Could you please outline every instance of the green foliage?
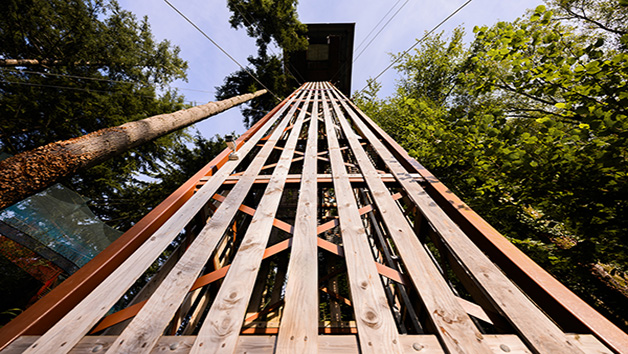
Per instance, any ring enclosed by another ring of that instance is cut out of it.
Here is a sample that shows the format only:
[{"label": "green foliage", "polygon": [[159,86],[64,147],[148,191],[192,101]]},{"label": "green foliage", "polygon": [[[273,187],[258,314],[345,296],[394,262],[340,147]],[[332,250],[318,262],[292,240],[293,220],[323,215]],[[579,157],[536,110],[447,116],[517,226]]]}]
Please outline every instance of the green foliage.
[{"label": "green foliage", "polygon": [[499,135],[509,134],[513,142],[500,151],[502,155],[507,151],[509,159],[502,159],[508,168],[509,184],[525,177],[525,182],[509,193],[520,203],[533,206],[547,218],[561,221],[581,239],[593,242],[597,247],[590,260],[614,263],[625,270],[628,266],[625,214],[628,208],[626,178],[628,163],[626,152],[628,123],[627,116],[628,93],[625,86],[628,76],[628,54],[620,48],[604,47],[604,36],[578,34],[571,28],[551,19],[553,13],[540,6],[529,17],[510,24],[500,23],[492,28],[478,28],[468,71],[473,73],[464,77],[478,94],[490,94],[514,103],[506,114],[509,119]]},{"label": "green foliage", "polygon": [[[572,16],[565,20],[558,19],[553,11],[541,6],[516,21],[474,28],[475,39],[467,49],[462,43],[461,30],[456,30],[448,42],[439,35],[432,36],[413,54],[403,58],[396,68],[402,75],[395,96],[382,100],[375,98],[377,88],[356,98],[357,103],[412,154],[478,212],[538,262],[592,302],[614,301],[604,297],[604,290],[590,274],[591,265],[601,263],[623,271],[628,270],[628,179],[628,130],[627,111],[628,53],[623,43],[627,8],[606,6],[615,1],[555,1],[566,6],[586,6],[585,17]],[[609,302],[602,304],[625,326],[628,315],[626,304]],[[603,20],[604,26],[597,25],[590,19]]]},{"label": "green foliage", "polygon": [[18,315],[27,306],[30,299],[35,295],[42,284],[4,256],[0,254],[0,273],[2,276],[2,282],[0,282],[0,327],[5,324]]},{"label": "green foliage", "polygon": [[[257,77],[267,88],[280,97],[284,97],[292,92],[295,88],[289,85],[288,79],[283,70],[283,64],[280,58],[276,56],[251,57],[248,58],[249,64],[247,70]],[[254,92],[263,88],[246,70],[240,70],[226,77],[223,85],[216,88],[216,99],[224,99],[246,93]],[[240,106],[243,115],[243,119],[246,126],[250,127],[260,119],[268,112],[278,104],[277,98],[270,93],[268,93]]]},{"label": "green foliage", "polygon": [[92,200],[92,206],[99,210],[110,224],[122,230],[127,229],[140,219],[201,169],[215,156],[227,147],[222,137],[217,135],[213,138],[206,139],[197,132],[195,136],[189,139],[187,143],[177,141],[159,161],[154,162],[152,166],[143,170],[143,177],[129,179],[121,190],[114,195]]},{"label": "green foliage", "polygon": [[[52,142],[76,137],[100,129],[184,108],[183,97],[166,87],[175,79],[185,79],[187,63],[179,57],[179,49],[167,41],[155,42],[146,18],[139,22],[134,15],[124,10],[113,0],[46,0],[9,0],[0,14],[0,57],[10,59],[32,59],[55,61],[54,64],[24,67],[4,68],[0,70],[0,116],[7,118],[0,120],[0,150],[13,154],[28,150]],[[177,185],[198,170],[200,152],[204,162],[209,161],[222,142],[190,137],[179,131],[144,145],[70,178],[65,182],[78,192],[90,198],[95,213],[113,226],[126,229],[175,189]],[[149,183],[141,174],[153,176],[159,182]],[[190,161],[181,161],[188,156]]]},{"label": "green foliage", "polygon": [[[267,52],[268,45],[274,39],[280,49],[287,52],[306,50],[308,42],[306,36],[308,27],[300,22],[296,10],[297,0],[228,0],[228,6],[232,14],[230,21],[233,28],[245,27],[249,36],[255,38],[258,49],[257,57],[249,56],[247,70],[257,77],[262,84],[272,92],[262,96],[241,106],[244,123],[248,128],[260,119],[278,103],[276,95],[281,98],[291,93],[296,87],[292,76],[285,72],[281,57],[274,54],[269,56]],[[246,70],[242,69],[227,76],[223,85],[216,87],[217,91],[216,97],[220,99],[264,89]]]},{"label": "green foliage", "polygon": [[227,4],[232,14],[230,19],[230,23],[233,28],[245,27],[249,36],[257,39],[256,41],[259,51],[259,56],[264,58],[269,43],[274,39],[280,48],[290,51],[303,50],[307,48],[307,27],[298,20],[298,16],[296,10],[297,0],[228,0]]}]

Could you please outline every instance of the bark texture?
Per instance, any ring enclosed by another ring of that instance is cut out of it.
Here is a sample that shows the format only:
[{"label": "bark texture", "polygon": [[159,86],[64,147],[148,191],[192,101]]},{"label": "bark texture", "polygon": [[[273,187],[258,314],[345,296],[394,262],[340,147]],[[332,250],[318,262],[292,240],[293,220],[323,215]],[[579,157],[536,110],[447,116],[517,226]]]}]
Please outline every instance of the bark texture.
[{"label": "bark texture", "polygon": [[82,169],[89,168],[139,145],[195,123],[266,93],[265,89],[256,92],[237,96],[217,102],[213,102],[172,113],[153,116],[142,120],[126,123],[120,126],[102,129],[83,136],[63,141],[59,141],[29,151],[23,152],[0,162],[0,209],[5,208],[57,182],[64,177],[70,176]]},{"label": "bark texture", "polygon": [[[67,65],[68,63],[60,60],[44,59],[41,60],[37,59],[0,59],[0,67],[25,66],[48,66],[63,65]],[[76,62],[71,64],[75,66],[82,65],[94,65],[94,63],[86,62]]]}]

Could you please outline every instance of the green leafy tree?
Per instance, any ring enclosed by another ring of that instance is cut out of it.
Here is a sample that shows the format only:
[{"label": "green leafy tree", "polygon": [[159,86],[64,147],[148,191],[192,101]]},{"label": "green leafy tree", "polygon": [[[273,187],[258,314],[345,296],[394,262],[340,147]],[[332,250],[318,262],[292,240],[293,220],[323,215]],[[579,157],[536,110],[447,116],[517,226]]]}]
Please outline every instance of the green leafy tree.
[{"label": "green leafy tree", "polygon": [[[526,179],[527,188],[518,190],[517,199],[540,210],[550,219],[559,220],[580,237],[577,242],[587,246],[589,261],[613,262],[624,270],[628,270],[628,244],[625,239],[626,225],[623,215],[627,212],[626,188],[628,165],[626,153],[626,142],[628,92],[625,87],[628,64],[628,55],[620,48],[604,47],[604,36],[578,34],[569,27],[552,20],[552,12],[540,7],[527,19],[508,24],[503,22],[493,27],[476,29],[475,51],[470,68],[475,73],[466,77],[475,85],[477,94],[489,93],[519,100],[519,104],[513,107],[515,121],[507,125],[513,128],[517,143],[509,154],[512,164],[509,168],[509,175]],[[596,245],[592,251],[586,243],[590,242]]]},{"label": "green leafy tree", "polygon": [[294,87],[290,86],[286,76],[283,70],[283,65],[279,57],[275,56],[252,57],[248,57],[249,65],[246,70],[242,69],[231,74],[225,78],[224,84],[216,88],[216,99],[225,99],[237,95],[254,92],[264,88],[251,75],[251,73],[272,92],[242,105],[241,108],[245,125],[249,128],[279,103],[278,97],[284,97],[293,91]]},{"label": "green leafy tree", "polygon": [[228,0],[227,4],[232,14],[230,21],[231,26],[235,28],[245,27],[249,36],[255,38],[258,48],[260,57],[264,57],[269,44],[274,39],[280,48],[290,51],[303,50],[307,48],[307,27],[298,20],[298,15],[296,11],[297,0]]},{"label": "green leafy tree", "polygon": [[258,49],[257,57],[249,56],[247,70],[241,69],[227,76],[223,85],[216,87],[218,99],[255,91],[265,88],[248,73],[255,75],[263,85],[272,92],[241,107],[245,125],[249,127],[260,119],[278,103],[278,98],[284,97],[296,89],[296,81],[284,68],[281,56],[267,53],[268,46],[273,40],[284,53],[306,49],[308,42],[306,36],[308,27],[299,21],[296,10],[297,0],[229,0],[227,4],[232,14],[229,22],[233,28],[245,27],[250,37],[255,38]]},{"label": "green leafy tree", "polygon": [[[56,141],[77,137],[96,130],[184,108],[183,98],[166,86],[175,79],[185,79],[186,62],[179,57],[179,49],[167,41],[155,42],[146,18],[139,22],[132,13],[121,9],[114,0],[39,1],[11,0],[6,3],[0,15],[0,59],[33,59],[40,63],[27,66],[5,67],[0,70],[0,115],[7,118],[0,121],[0,150],[14,154]],[[149,170],[174,147],[179,143],[183,133],[169,135],[81,173],[66,181],[77,191],[93,199],[114,198],[139,171]],[[98,215],[108,220],[105,208],[96,208]]]},{"label": "green leafy tree", "polygon": [[[120,8],[114,0],[7,0],[0,12],[0,117],[0,152],[15,154],[53,142],[72,138],[105,128],[184,108],[183,97],[167,87],[176,79],[185,79],[187,63],[179,57],[179,49],[167,41],[155,42],[146,18],[138,22],[133,14]],[[122,230],[129,228],[195,173],[225,146],[220,138],[209,139],[180,132],[162,137],[67,179],[63,182],[90,199],[90,205],[96,214],[110,225]],[[3,305],[22,308],[42,284],[1,256],[0,271],[3,275],[3,291],[10,298],[26,301],[8,301]],[[0,323],[15,315],[6,311],[0,314]]]},{"label": "green leafy tree", "polygon": [[[628,249],[626,215],[628,211],[628,165],[626,123],[628,57],[623,42],[622,18],[628,13],[616,1],[586,1],[585,16],[558,17],[542,6],[513,22],[500,22],[493,26],[474,29],[475,39],[467,49],[462,43],[460,31],[455,31],[448,43],[439,35],[431,37],[413,54],[403,58],[396,68],[402,75],[395,96],[382,100],[376,100],[377,86],[373,83],[369,92],[357,96],[357,101],[380,125],[478,212],[538,262],[625,328],[628,317],[625,282],[620,275],[628,269]],[[557,5],[582,6],[583,1],[556,1]],[[559,7],[558,16],[565,16],[567,9]],[[596,25],[592,19],[605,25]],[[616,8],[607,7],[612,2]]]}]

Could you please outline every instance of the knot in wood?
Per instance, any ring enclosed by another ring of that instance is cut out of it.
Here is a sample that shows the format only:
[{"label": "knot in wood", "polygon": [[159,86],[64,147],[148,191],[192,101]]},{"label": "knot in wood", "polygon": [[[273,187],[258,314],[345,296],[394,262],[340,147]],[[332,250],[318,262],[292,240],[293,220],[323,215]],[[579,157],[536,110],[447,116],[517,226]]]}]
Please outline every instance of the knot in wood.
[{"label": "knot in wood", "polygon": [[229,336],[233,331],[233,324],[231,318],[227,316],[224,317],[214,327],[214,331],[219,338],[223,338]]},{"label": "knot in wood", "polygon": [[369,308],[367,308],[361,317],[361,320],[368,326],[376,329],[380,327],[381,326],[381,322],[378,315],[373,309]]},{"label": "knot in wood", "polygon": [[450,324],[457,322],[461,322],[459,318],[455,316],[451,317],[446,311],[442,310],[436,310],[435,309],[434,314],[442,319],[445,323]]}]

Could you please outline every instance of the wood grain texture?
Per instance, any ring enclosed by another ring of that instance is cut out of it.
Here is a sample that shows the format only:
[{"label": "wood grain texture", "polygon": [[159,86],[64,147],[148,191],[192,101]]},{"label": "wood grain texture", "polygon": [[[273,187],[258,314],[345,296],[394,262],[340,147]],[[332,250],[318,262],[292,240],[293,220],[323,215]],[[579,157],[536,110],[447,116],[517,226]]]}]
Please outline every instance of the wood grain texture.
[{"label": "wood grain texture", "polygon": [[[388,304],[382,284],[368,242],[355,197],[341,153],[337,134],[327,102],[324,98],[322,105],[334,185],[334,189],[340,223],[340,230],[344,248],[350,289],[358,330],[361,351],[365,353],[398,353],[402,352],[398,331]],[[328,91],[324,90],[323,95],[325,99]]]},{"label": "wood grain texture", "polygon": [[[237,211],[247,195],[257,175],[269,156],[295,111],[297,105],[293,105],[289,111],[274,129],[269,139],[247,168],[244,174],[225,199],[174,268],[142,309],[125,329],[111,348],[112,352],[127,353],[148,353],[156,343],[201,271],[224,233],[230,225]],[[299,90],[298,96],[304,93]],[[240,153],[240,161],[244,155]]]},{"label": "wood grain texture", "polygon": [[403,261],[422,302],[426,309],[427,314],[443,344],[450,353],[486,353],[490,352],[488,345],[483,343],[483,337],[460,304],[436,266],[429,256],[387,188],[381,179],[378,173],[337,103],[332,101],[332,105],[368,186],[375,203]]},{"label": "wood grain texture", "polygon": [[[402,165],[373,133],[346,103],[341,100],[341,104],[348,112],[356,126],[371,144],[425,218],[431,223],[449,250],[484,290],[495,307],[512,325],[519,333],[534,353],[583,353],[580,349],[516,287],[460,229],[428,195],[419,184],[414,182],[412,178]],[[334,93],[338,98],[343,98],[342,94],[334,89]]]},{"label": "wood grain texture", "polygon": [[316,353],[318,349],[318,265],[317,232],[317,164],[316,160],[318,145],[318,105],[317,98],[319,93],[315,93],[310,111],[312,118],[308,130],[308,135],[298,203],[296,214],[290,259],[288,266],[288,280],[285,291],[284,309],[278,335],[276,353]]},{"label": "wood grain texture", "polygon": [[261,95],[267,90],[261,90],[254,93],[250,93],[166,114],[158,115],[112,127],[102,129],[82,136],[67,140],[54,142],[38,148],[20,153],[0,161],[0,209],[3,209],[49,186],[65,177],[73,175],[79,171],[96,165],[133,148],[167,134],[183,128]]},{"label": "wood grain texture", "polygon": [[[242,159],[226,162],[220,170],[193,196],[140,247],[122,264],[79,304],[26,350],[26,353],[34,353],[47,354],[52,352],[57,353],[67,353],[99,320],[118,300],[126,291],[144,272],[215,193],[230,173],[238,166]],[[240,154],[244,155],[249,152],[266,133],[266,129],[260,129],[255,135],[240,148]],[[269,127],[279,118],[288,105],[284,105],[267,123]]]},{"label": "wood grain texture", "polygon": [[[294,128],[289,131],[289,136],[269,182],[250,223],[239,248],[220,289],[198,334],[197,338],[190,353],[233,353],[236,347],[246,310],[273,226],[273,222],[282,197],[286,178],[288,174],[306,110],[301,110],[294,124]],[[306,85],[304,92],[307,92],[306,99],[310,97],[309,85]],[[268,147],[274,137],[271,137],[262,150]],[[290,113],[297,109],[298,105],[294,105]],[[282,128],[286,120],[278,130]]]},{"label": "wood grain texture", "polygon": [[[318,335],[319,346],[318,353],[323,354],[360,354],[356,335]],[[435,335],[400,335],[400,340],[405,354],[441,354],[445,353]],[[267,335],[248,335],[239,337],[235,353],[260,354],[270,354],[275,352],[275,345],[276,337]],[[485,335],[485,339],[494,354],[530,354],[531,352],[517,335]],[[168,353],[173,354],[188,354],[196,336],[162,336],[150,354]],[[70,353],[75,354],[87,354],[102,353],[110,347],[111,343],[115,340],[116,336],[102,336],[98,337],[84,337]],[[613,354],[611,350],[602,345],[600,341],[592,335],[567,334],[586,354]],[[21,336],[1,353],[6,354],[16,354],[21,353],[39,337],[37,336]]]}]

